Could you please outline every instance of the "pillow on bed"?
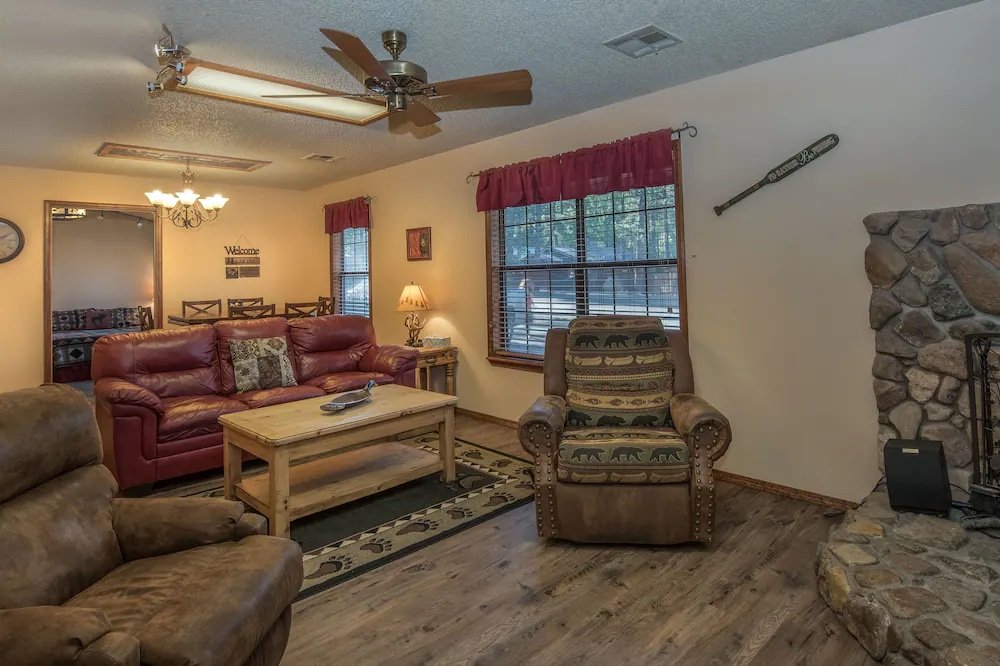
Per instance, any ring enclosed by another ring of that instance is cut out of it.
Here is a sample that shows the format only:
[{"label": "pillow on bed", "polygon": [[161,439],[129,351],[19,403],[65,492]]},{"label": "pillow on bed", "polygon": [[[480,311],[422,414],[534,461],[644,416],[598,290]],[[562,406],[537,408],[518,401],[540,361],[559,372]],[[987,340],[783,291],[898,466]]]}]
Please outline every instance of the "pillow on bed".
[{"label": "pillow on bed", "polygon": [[83,324],[81,328],[85,330],[93,330],[111,328],[111,311],[106,309],[100,309],[90,308],[85,311],[85,316]]},{"label": "pillow on bed", "polygon": [[243,339],[230,339],[229,344],[237,391],[240,392],[297,385],[288,351],[287,340],[283,335],[278,337]]},{"label": "pillow on bed", "polygon": [[53,311],[52,318],[53,331],[63,331],[78,330],[80,324],[77,310],[68,310],[64,311]]}]

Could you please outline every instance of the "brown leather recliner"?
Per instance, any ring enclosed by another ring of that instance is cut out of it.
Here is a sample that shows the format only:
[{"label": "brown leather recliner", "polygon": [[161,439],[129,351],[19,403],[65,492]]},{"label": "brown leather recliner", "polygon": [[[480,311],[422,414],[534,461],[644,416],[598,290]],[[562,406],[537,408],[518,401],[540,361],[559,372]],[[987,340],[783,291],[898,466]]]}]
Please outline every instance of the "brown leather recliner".
[{"label": "brown leather recliner", "polygon": [[731,436],[729,421],[694,393],[694,380],[686,341],[680,332],[664,331],[658,319],[639,317],[597,316],[575,318],[568,329],[556,328],[548,331],[544,359],[544,394],[520,417],[519,435],[522,446],[534,457],[537,528],[540,536],[580,542],[662,544],[712,541],[714,521],[714,484],[711,464],[727,451]]},{"label": "brown leather recliner", "polygon": [[0,664],[34,665],[127,666],[170,664],[260,666],[278,664],[286,646],[291,620],[291,604],[300,588],[303,574],[301,549],[294,541],[264,535],[264,517],[244,513],[242,503],[202,498],[116,499],[116,480],[101,463],[101,445],[91,405],[82,394],[64,385],[48,385],[0,395]]},{"label": "brown leather recliner", "polygon": [[[101,337],[94,346],[92,363],[97,415],[105,450],[105,460],[123,489],[220,467],[224,458],[219,415],[357,389],[374,379],[378,384],[395,383],[414,386],[418,350],[398,345],[377,345],[371,320],[360,316],[333,315],[289,320],[278,318],[223,321],[213,324]],[[229,343],[232,339],[285,337],[298,385],[237,393]]]}]

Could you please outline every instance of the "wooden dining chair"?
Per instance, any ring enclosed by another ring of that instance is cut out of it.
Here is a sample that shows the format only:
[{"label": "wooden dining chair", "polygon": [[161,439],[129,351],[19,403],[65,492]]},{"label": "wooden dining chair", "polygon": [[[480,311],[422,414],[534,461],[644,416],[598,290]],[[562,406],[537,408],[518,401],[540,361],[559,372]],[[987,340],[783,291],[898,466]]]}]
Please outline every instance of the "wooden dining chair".
[{"label": "wooden dining chair", "polygon": [[231,316],[233,307],[259,306],[264,305],[264,297],[249,297],[247,298],[231,298],[227,299],[227,310]]},{"label": "wooden dining chair", "polygon": [[334,314],[335,308],[335,298],[329,297],[319,296],[318,300],[323,306],[323,310],[322,315],[330,315]]},{"label": "wooden dining chair", "polygon": [[309,302],[285,303],[284,318],[298,318],[322,316],[325,312],[325,304],[321,301]]},{"label": "wooden dining chair", "polygon": [[152,308],[147,306],[138,306],[139,321],[140,329],[143,331],[154,329],[154,322]]},{"label": "wooden dining chair", "polygon": [[253,319],[270,317],[275,316],[276,308],[275,304],[270,304],[266,305],[260,304],[261,305],[233,306],[229,309],[229,317],[232,319]]},{"label": "wooden dining chair", "polygon": [[222,317],[222,302],[220,298],[214,300],[182,301],[182,317],[199,316],[203,316],[210,317],[215,316]]}]

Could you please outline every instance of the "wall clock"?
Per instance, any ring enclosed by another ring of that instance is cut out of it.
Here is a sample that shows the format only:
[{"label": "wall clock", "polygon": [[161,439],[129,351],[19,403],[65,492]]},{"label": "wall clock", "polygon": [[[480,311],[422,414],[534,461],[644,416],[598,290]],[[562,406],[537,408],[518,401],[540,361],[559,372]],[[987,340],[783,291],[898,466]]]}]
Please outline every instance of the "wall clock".
[{"label": "wall clock", "polygon": [[8,262],[16,257],[22,250],[25,242],[23,233],[17,225],[6,219],[0,218],[0,263]]}]

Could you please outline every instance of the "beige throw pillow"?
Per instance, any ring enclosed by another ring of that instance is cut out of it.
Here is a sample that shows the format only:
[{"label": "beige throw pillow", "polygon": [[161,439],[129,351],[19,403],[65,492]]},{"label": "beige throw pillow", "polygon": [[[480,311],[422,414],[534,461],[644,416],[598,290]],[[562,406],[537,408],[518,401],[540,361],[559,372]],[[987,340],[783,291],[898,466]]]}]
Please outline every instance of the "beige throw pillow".
[{"label": "beige throw pillow", "polygon": [[286,337],[281,336],[268,338],[234,339],[229,341],[230,351],[232,359],[237,390],[239,392],[289,386],[295,386],[297,383],[289,356]]}]

